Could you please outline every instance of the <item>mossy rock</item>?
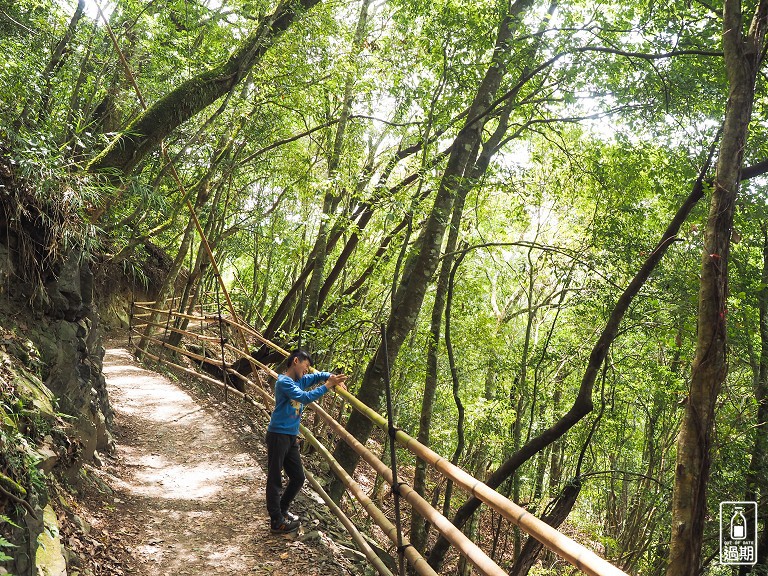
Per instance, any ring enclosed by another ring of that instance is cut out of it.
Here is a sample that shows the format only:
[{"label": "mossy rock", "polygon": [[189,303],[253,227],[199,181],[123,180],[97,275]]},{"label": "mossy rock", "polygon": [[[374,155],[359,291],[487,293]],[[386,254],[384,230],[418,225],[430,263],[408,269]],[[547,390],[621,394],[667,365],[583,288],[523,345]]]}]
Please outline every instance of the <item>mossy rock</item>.
[{"label": "mossy rock", "polygon": [[66,562],[60,536],[58,520],[55,512],[49,503],[45,508],[43,514],[44,529],[37,539],[37,546],[35,556],[35,562],[37,573],[41,576],[66,576],[67,572],[66,567]]},{"label": "mossy rock", "polygon": [[55,418],[55,411],[53,406],[54,398],[53,394],[43,383],[41,379],[32,373],[27,371],[17,371],[14,382],[20,395],[25,398],[30,400],[35,408],[42,413],[50,417]]}]

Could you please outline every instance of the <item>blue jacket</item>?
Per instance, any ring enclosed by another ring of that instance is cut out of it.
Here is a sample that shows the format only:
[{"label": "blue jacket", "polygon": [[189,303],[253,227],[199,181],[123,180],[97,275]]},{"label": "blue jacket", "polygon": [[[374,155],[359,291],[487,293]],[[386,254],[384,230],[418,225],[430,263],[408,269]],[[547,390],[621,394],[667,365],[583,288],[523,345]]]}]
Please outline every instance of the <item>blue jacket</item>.
[{"label": "blue jacket", "polygon": [[275,386],[275,407],[272,413],[268,429],[271,432],[296,436],[299,432],[300,419],[305,405],[320,398],[329,390],[324,383],[310,391],[306,390],[319,382],[324,382],[332,375],[327,372],[317,372],[312,374],[308,374],[296,381],[284,374],[278,376]]}]

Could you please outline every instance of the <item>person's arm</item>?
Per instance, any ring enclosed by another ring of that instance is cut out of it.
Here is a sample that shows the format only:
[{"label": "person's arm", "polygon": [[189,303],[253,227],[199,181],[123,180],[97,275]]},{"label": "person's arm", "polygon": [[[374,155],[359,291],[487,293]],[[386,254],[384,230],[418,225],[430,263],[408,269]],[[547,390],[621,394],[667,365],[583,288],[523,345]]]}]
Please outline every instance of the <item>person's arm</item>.
[{"label": "person's arm", "polygon": [[315,401],[328,391],[328,387],[323,384],[311,390],[307,391],[303,388],[305,375],[298,383],[287,377],[278,379],[276,386],[290,399],[306,404]]},{"label": "person's arm", "polygon": [[344,374],[332,374],[328,372],[316,372],[316,373],[304,375],[299,384],[305,390],[314,384],[319,381],[324,381],[326,390],[331,390],[340,385],[342,389],[346,389],[345,384],[344,384],[348,377]]},{"label": "person's arm", "polygon": [[298,385],[304,390],[306,390],[319,383],[327,381],[332,375],[331,373],[327,372],[314,372],[316,373],[307,374],[298,381]]}]

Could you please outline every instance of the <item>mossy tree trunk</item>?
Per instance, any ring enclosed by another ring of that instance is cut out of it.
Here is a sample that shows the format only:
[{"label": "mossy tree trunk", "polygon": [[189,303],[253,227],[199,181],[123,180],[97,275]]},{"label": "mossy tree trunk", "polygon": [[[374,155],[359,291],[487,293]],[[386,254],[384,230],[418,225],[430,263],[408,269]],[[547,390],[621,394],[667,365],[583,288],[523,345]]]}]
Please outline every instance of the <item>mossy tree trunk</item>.
[{"label": "mossy tree trunk", "polygon": [[751,117],[755,91],[755,83],[763,52],[768,0],[761,0],[757,7],[749,30],[744,34],[740,0],[725,0],[723,23],[723,48],[729,88],[729,95],[705,237],[700,277],[696,353],[693,364],[689,394],[678,438],[674,489],[672,505],[672,529],[667,576],[694,576],[699,573],[704,526],[707,513],[706,490],[710,467],[710,452],[716,399],[727,373],[726,344],[726,327],[729,254],[735,204],[740,180],[748,127]]},{"label": "mossy tree trunk", "polygon": [[300,14],[318,4],[321,0],[286,0],[271,14],[262,18],[257,28],[225,62],[184,82],[150,106],[121,132],[87,167],[91,171],[118,172],[128,174],[150,152],[158,147],[162,140],[176,128],[228,93],[237,85],[260,60],[273,43],[284,33]]}]

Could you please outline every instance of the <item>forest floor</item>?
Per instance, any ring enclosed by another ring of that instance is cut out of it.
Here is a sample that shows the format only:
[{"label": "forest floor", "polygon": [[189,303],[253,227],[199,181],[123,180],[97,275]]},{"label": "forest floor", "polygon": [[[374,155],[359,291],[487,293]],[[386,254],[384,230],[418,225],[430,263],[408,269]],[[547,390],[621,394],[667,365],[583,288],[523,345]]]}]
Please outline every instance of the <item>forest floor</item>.
[{"label": "forest floor", "polygon": [[114,414],[115,455],[105,457],[101,467],[89,469],[106,488],[104,493],[88,494],[88,525],[109,536],[113,553],[106,555],[112,573],[160,576],[255,574],[278,574],[282,576],[343,575],[362,573],[361,567],[347,560],[351,550],[335,544],[312,509],[322,506],[307,493],[300,494],[293,509],[304,518],[302,531],[295,537],[270,534],[265,502],[266,457],[262,439],[264,422],[256,426],[249,418],[233,417],[221,399],[188,385],[183,387],[164,376],[142,368],[124,347],[108,346],[103,365]]}]

